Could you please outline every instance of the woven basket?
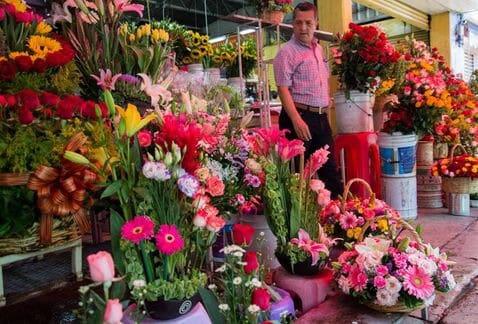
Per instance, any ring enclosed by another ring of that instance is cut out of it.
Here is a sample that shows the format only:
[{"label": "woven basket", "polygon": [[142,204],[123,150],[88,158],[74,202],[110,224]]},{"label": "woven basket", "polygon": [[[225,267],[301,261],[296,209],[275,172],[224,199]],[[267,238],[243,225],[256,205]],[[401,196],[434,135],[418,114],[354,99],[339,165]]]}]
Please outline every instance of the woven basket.
[{"label": "woven basket", "polygon": [[[442,187],[445,192],[450,193],[456,193],[467,194],[478,193],[478,179],[473,179],[469,177],[456,177],[452,178],[446,177],[442,177]],[[458,147],[462,149],[466,154],[466,150],[461,144],[457,144],[452,147],[450,158],[450,164],[452,160],[453,161],[455,150]]]},{"label": "woven basket", "polygon": [[17,186],[26,185],[28,182],[30,175],[30,173],[0,173],[0,186]]}]

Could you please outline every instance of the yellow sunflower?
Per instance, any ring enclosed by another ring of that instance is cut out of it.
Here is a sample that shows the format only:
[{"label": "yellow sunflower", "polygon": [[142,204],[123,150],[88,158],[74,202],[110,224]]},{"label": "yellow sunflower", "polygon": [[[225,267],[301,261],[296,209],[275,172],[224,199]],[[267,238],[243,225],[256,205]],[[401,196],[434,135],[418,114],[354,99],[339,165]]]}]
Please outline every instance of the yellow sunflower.
[{"label": "yellow sunflower", "polygon": [[41,35],[50,33],[52,31],[52,27],[47,23],[45,21],[41,21],[36,27],[36,34],[41,34]]},{"label": "yellow sunflower", "polygon": [[206,56],[204,55],[208,54],[208,50],[207,46],[201,45],[202,46],[198,46],[200,47],[198,48],[201,55],[202,56]]},{"label": "yellow sunflower", "polygon": [[190,64],[192,63],[192,59],[188,56],[186,57],[184,57],[182,61],[184,65],[185,64]]},{"label": "yellow sunflower", "polygon": [[62,49],[61,44],[57,41],[51,38],[43,36],[35,35],[31,36],[28,42],[28,47],[37,55],[43,59],[47,54],[51,53],[56,52]]},{"label": "yellow sunflower", "polygon": [[209,37],[206,35],[202,36],[201,37],[201,42],[203,45],[207,45],[209,41]]},{"label": "yellow sunflower", "polygon": [[195,60],[200,58],[202,56],[200,50],[198,49],[193,49],[190,54],[191,58]]},{"label": "yellow sunflower", "polygon": [[191,41],[192,45],[196,47],[200,45],[201,43],[201,37],[198,33],[194,33],[191,38]]},{"label": "yellow sunflower", "polygon": [[26,3],[22,0],[3,0],[2,2],[6,4],[12,4],[16,11],[17,11],[22,13],[26,11],[28,7],[27,7]]}]

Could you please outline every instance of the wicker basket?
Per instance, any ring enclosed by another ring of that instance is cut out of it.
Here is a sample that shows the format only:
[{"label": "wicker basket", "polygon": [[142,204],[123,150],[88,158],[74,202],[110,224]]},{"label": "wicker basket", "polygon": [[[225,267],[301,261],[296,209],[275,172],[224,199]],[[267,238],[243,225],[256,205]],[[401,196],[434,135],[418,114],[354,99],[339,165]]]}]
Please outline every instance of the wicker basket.
[{"label": "wicker basket", "polygon": [[[456,177],[452,178],[446,177],[442,177],[442,187],[445,192],[450,193],[456,193],[467,194],[478,193],[478,179],[473,179],[469,177]],[[450,158],[450,161],[453,161],[455,150],[458,147],[462,149],[466,154],[466,150],[461,144],[457,144],[452,147]]]}]

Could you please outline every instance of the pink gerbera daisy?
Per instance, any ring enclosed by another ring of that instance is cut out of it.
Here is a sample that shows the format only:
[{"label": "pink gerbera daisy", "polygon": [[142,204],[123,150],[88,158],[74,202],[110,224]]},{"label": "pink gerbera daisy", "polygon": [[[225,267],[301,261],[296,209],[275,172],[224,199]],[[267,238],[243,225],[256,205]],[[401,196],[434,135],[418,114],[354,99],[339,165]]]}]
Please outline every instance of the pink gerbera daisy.
[{"label": "pink gerbera daisy", "polygon": [[425,299],[430,297],[434,292],[434,287],[433,283],[431,279],[424,270],[418,267],[414,266],[407,270],[404,276],[403,286],[408,293],[420,299]]},{"label": "pink gerbera daisy", "polygon": [[160,226],[158,233],[156,235],[156,246],[158,250],[162,253],[167,255],[171,255],[176,253],[180,251],[184,248],[184,241],[179,231],[175,225],[169,225],[165,224]]},{"label": "pink gerbera daisy", "polygon": [[139,244],[143,240],[148,240],[154,236],[154,224],[150,217],[145,215],[141,215],[134,218],[128,221],[122,226],[121,231],[121,238],[127,240],[135,244]]},{"label": "pink gerbera daisy", "polygon": [[365,289],[367,285],[368,279],[368,278],[365,272],[356,264],[354,264],[351,268],[350,272],[348,277],[352,287],[355,291],[361,291]]},{"label": "pink gerbera daisy", "polygon": [[351,212],[346,211],[342,216],[340,219],[340,223],[341,227],[345,230],[349,229],[354,228],[357,226],[358,222],[358,220],[356,216]]}]

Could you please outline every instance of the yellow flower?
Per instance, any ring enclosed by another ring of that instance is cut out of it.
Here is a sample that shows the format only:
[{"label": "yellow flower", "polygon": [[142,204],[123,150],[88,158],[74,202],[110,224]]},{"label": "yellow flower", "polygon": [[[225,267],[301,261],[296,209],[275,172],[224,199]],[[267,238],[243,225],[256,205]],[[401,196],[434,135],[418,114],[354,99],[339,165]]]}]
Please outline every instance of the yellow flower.
[{"label": "yellow flower", "polygon": [[0,62],[2,61],[6,61],[9,60],[5,57],[4,56],[0,56]]},{"label": "yellow flower", "polygon": [[47,54],[51,53],[56,52],[62,49],[61,44],[57,41],[51,38],[43,36],[36,35],[32,36],[31,36],[28,42],[28,47],[36,54],[43,59]]},{"label": "yellow flower", "polygon": [[205,35],[201,37],[201,42],[203,45],[207,45],[209,41],[209,37],[206,35]]},{"label": "yellow flower", "polygon": [[348,238],[353,238],[357,240],[360,236],[362,232],[362,228],[360,227],[356,227],[352,229],[348,229],[346,234]]},{"label": "yellow flower", "polygon": [[12,52],[8,54],[11,59],[14,59],[19,56],[28,56],[30,55],[26,52]]},{"label": "yellow flower", "polygon": [[124,37],[128,34],[128,25],[129,24],[125,23],[120,26],[119,31],[120,35]]},{"label": "yellow flower", "polygon": [[125,127],[127,136],[130,137],[134,136],[137,132],[147,125],[153,120],[157,118],[154,114],[150,114],[142,118],[136,106],[128,103],[126,111],[122,107],[117,107],[119,113],[125,123]]},{"label": "yellow flower", "polygon": [[382,218],[378,220],[377,223],[378,228],[383,232],[387,231],[388,229],[388,222],[386,218]]},{"label": "yellow flower", "polygon": [[143,33],[142,29],[138,28],[136,31],[136,37],[138,40],[142,38],[143,34]]},{"label": "yellow flower", "polygon": [[45,21],[41,21],[36,27],[36,34],[47,34],[51,32],[52,31],[52,27],[47,23]]},{"label": "yellow flower", "polygon": [[165,31],[162,29],[154,29],[151,34],[151,37],[154,41],[159,42],[168,42],[169,40],[169,34]]},{"label": "yellow flower", "polygon": [[191,41],[192,45],[196,47],[200,45],[201,43],[201,37],[198,33],[194,33],[192,36]]},{"label": "yellow flower", "polygon": [[191,64],[192,62],[192,61],[191,57],[187,56],[188,57],[184,57],[182,61],[183,63],[187,65],[187,64]]},{"label": "yellow flower", "polygon": [[2,2],[6,4],[12,4],[16,11],[23,13],[23,12],[27,11],[27,7],[28,8],[26,4],[23,0],[3,0]]},{"label": "yellow flower", "polygon": [[134,42],[136,38],[137,37],[133,34],[130,34],[129,36],[129,40],[130,42]]},{"label": "yellow flower", "polygon": [[199,59],[202,56],[200,50],[196,49],[192,49],[194,50],[191,50],[191,54],[190,55],[193,60]]}]

